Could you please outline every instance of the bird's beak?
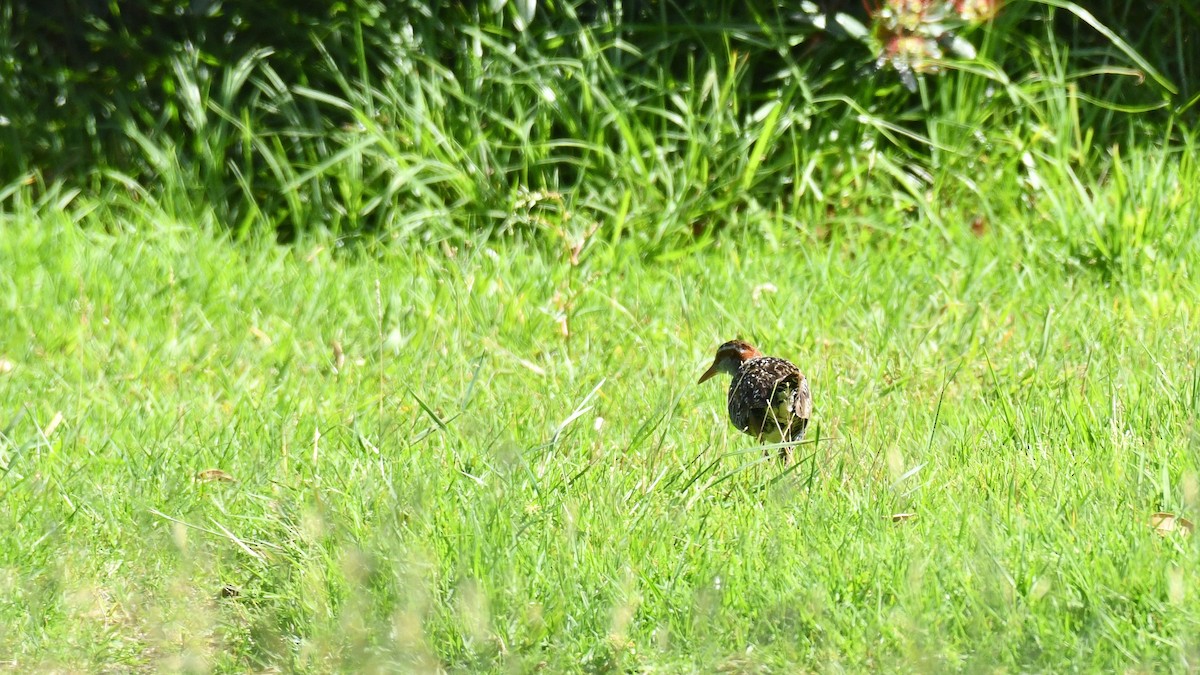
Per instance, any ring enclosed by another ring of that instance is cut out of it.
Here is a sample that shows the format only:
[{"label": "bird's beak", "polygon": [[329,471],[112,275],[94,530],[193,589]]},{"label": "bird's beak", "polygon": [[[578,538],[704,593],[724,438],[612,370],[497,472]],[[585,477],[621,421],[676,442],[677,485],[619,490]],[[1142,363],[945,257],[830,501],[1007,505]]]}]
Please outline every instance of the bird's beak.
[{"label": "bird's beak", "polygon": [[699,378],[698,383],[702,383],[709,379],[718,373],[718,367],[715,361],[712,366]]}]

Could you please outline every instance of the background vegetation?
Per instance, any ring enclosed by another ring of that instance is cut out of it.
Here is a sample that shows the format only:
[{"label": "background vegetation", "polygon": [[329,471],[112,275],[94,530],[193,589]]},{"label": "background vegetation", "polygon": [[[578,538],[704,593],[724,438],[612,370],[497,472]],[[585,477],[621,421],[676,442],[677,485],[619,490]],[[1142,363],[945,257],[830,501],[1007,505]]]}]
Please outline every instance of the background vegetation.
[{"label": "background vegetation", "polygon": [[[798,228],[849,219],[882,194],[903,217],[945,228],[968,201],[976,211],[1002,209],[976,187],[981,181],[1023,179],[1029,160],[1104,176],[1113,144],[1159,144],[1171,140],[1176,118],[1194,120],[1200,52],[1189,29],[1200,24],[1189,3],[1097,3],[1087,8],[1060,2],[966,3],[991,21],[960,26],[921,7],[964,3],[880,3],[889,19],[872,22],[860,3],[591,3],[546,5],[523,31],[515,3],[474,3],[464,6],[374,2],[227,5],[217,2],[116,3],[74,0],[47,9],[16,1],[0,14],[4,181],[65,182],[111,202],[150,199],[181,218],[236,231],[322,231],[444,238],[482,231],[586,232],[600,222],[654,245],[678,246],[749,213],[785,216]],[[967,60],[932,54],[950,35],[977,53]],[[944,76],[902,77],[888,64]],[[866,35],[841,26],[874,26]]]},{"label": "background vegetation", "polygon": [[[45,8],[15,1],[0,8],[0,406],[0,658],[14,670],[576,670],[1191,669],[1199,656],[1194,518],[1200,481],[1196,334],[1198,15],[1190,3],[1074,2],[944,3],[381,3],[72,2]],[[737,335],[799,362],[814,383],[818,429],[787,471],[726,424],[720,386],[693,386],[719,342]]]}]

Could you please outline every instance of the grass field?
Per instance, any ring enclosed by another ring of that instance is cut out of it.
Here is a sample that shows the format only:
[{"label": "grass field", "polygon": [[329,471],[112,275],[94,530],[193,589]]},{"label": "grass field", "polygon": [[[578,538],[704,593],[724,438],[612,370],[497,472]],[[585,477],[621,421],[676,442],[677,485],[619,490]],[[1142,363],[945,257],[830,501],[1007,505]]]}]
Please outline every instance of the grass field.
[{"label": "grass field", "polygon": [[[13,207],[0,240],[1,408],[0,655],[12,669],[333,670],[698,671],[815,670],[1189,670],[1200,658],[1196,538],[1156,532],[1149,523],[1155,511],[1195,518],[1200,480],[1196,418],[1200,410],[1194,232],[1199,184],[1191,161],[1149,146],[1123,162],[1161,167],[1152,184],[1097,183],[1088,193],[1123,242],[1139,227],[1161,227],[1156,237],[1100,265],[1061,242],[1014,186],[996,185],[990,195],[1013,206],[985,224],[947,217],[947,229],[816,228],[764,222],[687,255],[656,259],[599,232],[580,247],[528,247],[517,238],[438,245],[362,245],[315,237],[287,246],[229,239],[160,217],[116,217],[83,197]],[[817,425],[789,471],[769,461],[724,419],[724,384],[695,385],[718,343],[736,335],[801,364],[813,382]],[[1139,196],[1154,204],[1153,224],[1125,211]]]},{"label": "grass field", "polygon": [[[1008,2],[994,19],[956,34],[959,56],[919,60],[911,89],[870,50],[909,45],[878,31],[852,39],[813,27],[832,3],[794,3],[812,16],[799,22],[785,3],[543,3],[527,31],[511,27],[519,4],[348,2],[274,18],[267,9],[239,34],[236,3],[191,3],[203,19],[154,4],[153,21],[206,22],[210,42],[194,42],[125,71],[28,58],[43,44],[19,32],[40,9],[0,17],[0,60],[12,82],[0,128],[0,416],[0,668],[20,672],[1189,672],[1200,668],[1200,557],[1191,523],[1200,513],[1200,176],[1194,11],[1188,3]],[[811,381],[816,418],[791,467],[776,464],[726,420],[724,381],[696,384],[720,343],[738,336],[800,365]],[[123,32],[121,17],[94,8],[78,53],[98,61],[159,30]],[[273,38],[231,63],[203,49],[260,34]],[[52,79],[72,95],[51,107],[32,100]]]}]

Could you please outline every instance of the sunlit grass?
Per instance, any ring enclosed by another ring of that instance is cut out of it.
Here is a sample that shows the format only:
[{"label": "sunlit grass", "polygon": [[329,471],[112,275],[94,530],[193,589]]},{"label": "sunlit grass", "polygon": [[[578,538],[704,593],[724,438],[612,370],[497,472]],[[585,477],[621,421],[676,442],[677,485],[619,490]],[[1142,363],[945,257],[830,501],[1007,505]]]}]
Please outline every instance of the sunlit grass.
[{"label": "sunlit grass", "polygon": [[[1088,71],[1018,29],[1045,7],[1015,4],[979,36],[980,58],[922,79],[912,98],[833,49],[808,60],[791,37],[748,22],[666,32],[655,41],[617,15],[578,20],[565,5],[551,30],[520,35],[469,23],[448,34],[432,15],[397,33],[392,77],[338,74],[355,49],[331,38],[322,91],[282,80],[265,51],[210,70],[179,55],[178,136],[125,124],[118,129],[130,167],[104,162],[80,182],[16,162],[28,175],[0,189],[0,661],[12,670],[538,671],[1061,670],[1193,669],[1198,655],[1195,537],[1154,532],[1156,511],[1197,519],[1199,378],[1195,300],[1200,185],[1195,134],[1183,114],[1162,125],[1091,98],[1106,81],[1117,99],[1135,77],[1112,47],[1088,53],[1107,67]],[[722,384],[695,384],[719,343],[736,336],[798,363],[812,381],[817,418],[786,471],[727,423]],[[434,39],[456,57],[450,66],[424,48]]]},{"label": "sunlit grass", "polygon": [[[1196,517],[1198,392],[1193,244],[1179,239],[1174,257],[1122,258],[1114,267],[1082,262],[1034,220],[995,222],[977,234],[963,221],[948,239],[935,231],[782,233],[777,244],[731,237],[691,255],[656,262],[598,232],[579,249],[505,241],[381,246],[307,238],[290,247],[229,240],[158,219],[126,221],[79,197],[10,213],[0,248],[0,309],[8,318],[0,355],[11,366],[0,378],[4,520],[0,650],[12,667],[86,669],[102,663],[149,668],[462,669],[756,668],[1063,668],[1186,667],[1196,656],[1196,546],[1190,537],[1159,537],[1147,523],[1156,510]],[[695,385],[718,343],[737,335],[799,363],[813,381],[817,427],[787,474],[728,426],[721,385]],[[1163,192],[1183,191],[1163,217],[1185,218],[1197,184],[1157,180]],[[1159,166],[1155,150],[1133,150],[1129,166]],[[208,468],[227,472],[236,482],[198,478]]]}]

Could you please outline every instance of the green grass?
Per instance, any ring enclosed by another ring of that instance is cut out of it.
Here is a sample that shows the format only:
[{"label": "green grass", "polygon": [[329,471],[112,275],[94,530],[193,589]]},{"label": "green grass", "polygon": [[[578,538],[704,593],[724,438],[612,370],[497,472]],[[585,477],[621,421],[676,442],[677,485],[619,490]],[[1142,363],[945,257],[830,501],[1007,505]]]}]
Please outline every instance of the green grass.
[{"label": "green grass", "polygon": [[[568,247],[507,238],[424,245],[303,238],[288,248],[196,229],[149,205],[108,203],[50,189],[39,203],[27,190],[10,191],[0,246],[1,355],[12,367],[0,377],[0,654],[13,669],[358,670],[701,670],[1044,670],[1189,669],[1200,655],[1196,538],[1158,535],[1147,524],[1156,510],[1197,517],[1199,382],[1194,229],[1199,181],[1186,149],[1129,146],[1102,179],[1071,191],[1064,163],[1042,165],[1042,191],[1014,182],[989,185],[990,203],[1006,205],[977,237],[968,226],[975,204],[942,213],[946,233],[884,207],[808,228],[750,213],[734,235],[683,256],[647,257],[635,242],[611,243],[607,226],[585,242],[574,265]],[[718,343],[738,335],[799,363],[812,380],[817,426],[790,472],[768,461],[724,419],[724,385],[695,385]],[[1050,218],[1088,207],[1100,215],[1094,236],[1057,233]],[[197,472],[216,468],[237,482],[198,481]]]},{"label": "green grass", "polygon": [[[845,46],[809,44],[797,28],[719,8],[678,29],[669,15],[575,17],[573,4],[547,9],[539,29],[519,34],[483,17],[391,13],[384,59],[343,26],[319,44],[312,80],[288,81],[268,50],[216,68],[191,51],[172,56],[172,95],[158,119],[88,113],[54,142],[109,154],[79,175],[9,143],[0,204],[0,665],[15,670],[664,672],[1193,670],[1200,656],[1197,536],[1156,534],[1152,513],[1200,516],[1200,358],[1196,270],[1200,262],[1200,165],[1185,9],[1162,10],[1137,36],[1076,23],[1076,42],[1056,43],[1077,4],[1014,3],[975,35],[980,57],[920,80],[913,96]],[[786,471],[727,423],[723,383],[695,384],[721,342],[736,336],[797,362],[812,380],[817,420]],[[39,110],[27,102],[5,134],[38,137]],[[1140,59],[1171,65],[1139,85]]]}]

